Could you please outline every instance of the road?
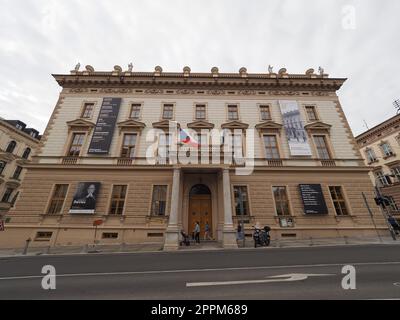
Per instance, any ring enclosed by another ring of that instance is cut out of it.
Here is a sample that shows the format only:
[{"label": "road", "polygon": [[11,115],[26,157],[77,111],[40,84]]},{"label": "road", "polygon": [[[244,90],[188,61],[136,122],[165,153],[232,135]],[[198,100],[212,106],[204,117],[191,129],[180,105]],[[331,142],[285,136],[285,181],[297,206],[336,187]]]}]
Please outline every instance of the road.
[{"label": "road", "polygon": [[[0,299],[387,299],[400,299],[400,245],[360,245],[354,246],[316,247],[302,248],[279,248],[228,250],[161,252],[152,253],[100,254],[14,257],[8,258],[0,258]],[[41,273],[43,265],[53,265],[56,270],[56,290],[43,290],[41,284],[43,275]],[[356,270],[356,290],[344,290],[341,285],[344,275],[341,268],[346,265],[353,265]]]}]

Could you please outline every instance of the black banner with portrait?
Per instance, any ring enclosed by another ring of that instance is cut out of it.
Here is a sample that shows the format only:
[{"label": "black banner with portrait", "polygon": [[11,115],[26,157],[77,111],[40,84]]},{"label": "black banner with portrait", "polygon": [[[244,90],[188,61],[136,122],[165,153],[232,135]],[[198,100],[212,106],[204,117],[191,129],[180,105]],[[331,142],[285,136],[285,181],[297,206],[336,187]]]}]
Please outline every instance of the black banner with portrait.
[{"label": "black banner with portrait", "polygon": [[69,213],[76,214],[94,214],[96,206],[97,199],[101,183],[99,182],[79,182],[75,193],[73,199]]}]

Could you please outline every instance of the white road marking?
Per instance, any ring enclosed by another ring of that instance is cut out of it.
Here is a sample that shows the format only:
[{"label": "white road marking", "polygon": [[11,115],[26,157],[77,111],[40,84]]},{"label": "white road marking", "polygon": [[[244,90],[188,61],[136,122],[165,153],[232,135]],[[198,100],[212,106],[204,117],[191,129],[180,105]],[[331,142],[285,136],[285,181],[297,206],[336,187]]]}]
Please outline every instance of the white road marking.
[{"label": "white road marking", "polygon": [[293,273],[295,274],[290,274],[273,276],[267,277],[270,279],[254,280],[248,280],[226,281],[204,282],[198,282],[186,283],[187,288],[188,287],[213,286],[237,285],[246,284],[259,284],[264,283],[281,282],[285,282],[300,281],[305,280],[309,277],[333,276],[336,274],[297,274]]},{"label": "white road marking", "polygon": [[[392,262],[377,262],[353,263],[349,262],[330,264],[297,265],[266,266],[254,267],[242,267],[220,268],[189,269],[165,270],[138,271],[116,272],[102,272],[61,274],[57,274],[57,278],[62,277],[74,277],[97,276],[129,275],[161,274],[176,273],[206,272],[230,271],[251,270],[285,269],[292,268],[302,268],[325,267],[331,267],[347,265],[348,264],[356,266],[377,265],[393,265],[400,264],[400,261],[394,261]],[[29,275],[23,276],[0,277],[0,280],[8,280],[29,279],[42,278],[44,275]]]}]

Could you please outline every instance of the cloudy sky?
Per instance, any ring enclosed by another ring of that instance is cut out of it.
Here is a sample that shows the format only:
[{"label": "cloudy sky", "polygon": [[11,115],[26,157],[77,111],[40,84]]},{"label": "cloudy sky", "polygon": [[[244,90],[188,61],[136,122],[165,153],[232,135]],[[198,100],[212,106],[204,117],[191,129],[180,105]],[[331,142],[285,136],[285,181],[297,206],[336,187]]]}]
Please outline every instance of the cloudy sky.
[{"label": "cloudy sky", "polygon": [[356,135],[365,130],[364,119],[370,128],[395,114],[392,102],[400,97],[400,22],[399,18],[400,0],[236,0],[167,0],[154,1],[112,0],[0,0],[0,116],[10,119],[20,119],[43,132],[60,90],[50,73],[68,73],[79,60],[82,66],[90,64],[97,70],[111,70],[116,63],[124,68],[132,61],[136,71],[152,71],[156,65],[161,65],[164,71],[180,71],[186,64],[195,72],[207,72],[215,65],[223,72],[237,72],[240,67],[246,66],[249,72],[266,72],[269,63],[276,68],[286,67],[290,73],[302,73],[310,67],[317,69],[321,64],[331,76],[350,78],[339,93],[350,124]]}]

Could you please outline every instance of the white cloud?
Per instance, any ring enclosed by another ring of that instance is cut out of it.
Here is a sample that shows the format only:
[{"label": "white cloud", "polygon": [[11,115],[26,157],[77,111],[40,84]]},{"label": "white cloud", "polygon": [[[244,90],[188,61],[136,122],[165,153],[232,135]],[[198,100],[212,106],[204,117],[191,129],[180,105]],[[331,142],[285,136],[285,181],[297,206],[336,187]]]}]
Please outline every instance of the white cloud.
[{"label": "white cloud", "polygon": [[[165,71],[180,71],[184,65],[189,65],[193,71],[208,71],[213,66],[218,66],[221,71],[235,72],[244,65],[251,72],[263,72],[270,63],[277,69],[284,66],[292,73],[301,73],[310,67],[324,66],[326,71],[333,76],[350,78],[339,93],[344,108],[355,134],[364,130],[363,119],[370,127],[394,115],[392,101],[400,96],[399,82],[396,76],[400,73],[398,32],[400,25],[397,15],[400,10],[400,2],[396,0],[272,0],[264,1],[190,0],[109,1],[91,0],[80,1],[74,0],[0,0],[0,115],[6,118],[19,118],[29,125],[43,130],[55,104],[60,89],[50,74],[68,72],[79,60],[82,65],[91,64],[98,70],[110,70],[115,63],[124,66],[133,61],[135,70],[153,70],[155,65],[161,65]],[[352,4],[356,10],[356,30],[346,30],[342,28],[342,7]]]}]

